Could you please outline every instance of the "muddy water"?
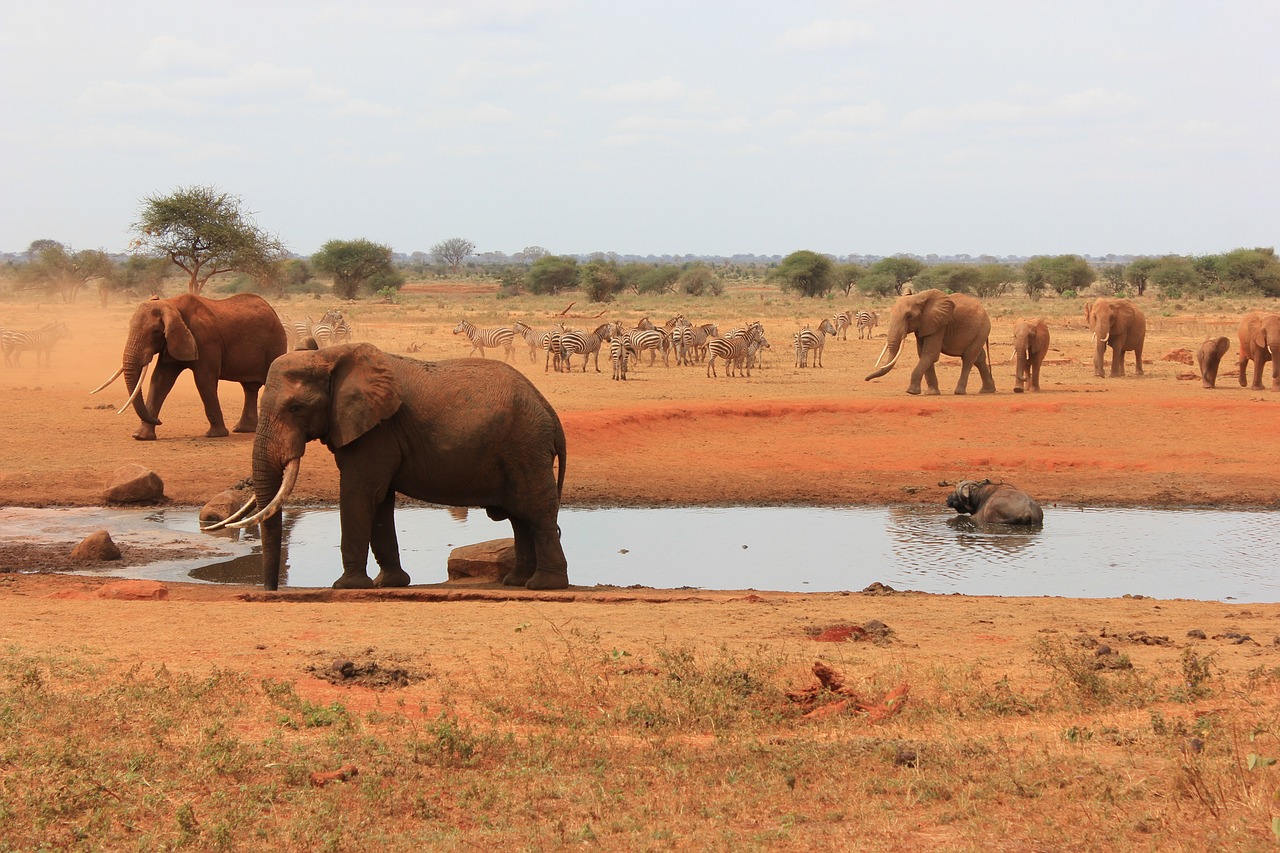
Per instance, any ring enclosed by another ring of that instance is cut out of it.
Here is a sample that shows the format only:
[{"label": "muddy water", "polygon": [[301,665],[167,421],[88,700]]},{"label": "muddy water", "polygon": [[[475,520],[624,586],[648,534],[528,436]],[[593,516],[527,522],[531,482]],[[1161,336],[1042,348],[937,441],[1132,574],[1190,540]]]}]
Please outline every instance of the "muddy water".
[{"label": "muddy water", "polygon": [[[740,507],[582,510],[561,510],[562,537],[575,585],[598,585],[813,591],[859,590],[876,581],[901,589],[977,595],[1108,597],[1128,594],[1207,600],[1280,601],[1280,538],[1274,534],[1275,511],[1104,509],[1048,509],[1043,530],[980,530],[948,510],[913,507],[855,508]],[[261,579],[256,534],[200,534],[194,510],[161,510],[148,512],[0,509],[3,539],[61,536],[72,544],[85,532],[104,526],[126,544],[133,538],[148,544],[168,538],[186,551],[178,559],[118,572],[133,577],[255,584]],[[403,563],[417,584],[445,581],[448,552],[455,546],[511,535],[509,525],[491,522],[481,511],[464,512],[431,507],[403,507],[396,512]],[[338,511],[319,509],[286,512],[286,586],[328,586],[340,573]]]}]

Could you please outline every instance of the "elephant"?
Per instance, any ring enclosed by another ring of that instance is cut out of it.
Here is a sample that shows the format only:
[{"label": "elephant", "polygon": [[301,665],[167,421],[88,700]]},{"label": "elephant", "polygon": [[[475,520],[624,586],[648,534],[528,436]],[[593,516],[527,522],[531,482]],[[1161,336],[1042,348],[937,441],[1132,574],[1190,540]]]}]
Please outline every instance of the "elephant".
[{"label": "elephant", "polygon": [[1003,483],[993,483],[989,479],[960,481],[946,501],[946,505],[961,514],[970,514],[974,522],[989,524],[1038,525],[1043,524],[1043,511],[1036,501],[1024,492],[1009,484]]},{"label": "elephant", "polygon": [[[962,361],[960,377],[955,390],[955,394],[965,394],[970,370],[976,366],[982,379],[982,393],[994,393],[996,389],[986,354],[991,324],[986,310],[978,299],[964,294],[947,294],[936,288],[900,297],[892,307],[889,322],[888,339],[876,363],[876,369],[864,378],[868,381],[883,376],[892,369],[901,353],[902,342],[908,333],[915,333],[919,362],[912,372],[907,394],[920,395],[922,378],[926,381],[929,395],[940,394],[935,365],[941,354],[960,357]],[[879,367],[887,351],[892,357],[888,363]]]},{"label": "elephant", "polygon": [[1047,353],[1050,339],[1048,327],[1044,320],[1041,318],[1032,320],[1023,319],[1016,323],[1013,336],[1015,341],[1016,371],[1015,393],[1022,393],[1025,387],[1034,392],[1040,392],[1039,378],[1041,365]]},{"label": "elephant", "polygon": [[[257,398],[272,362],[286,350],[286,333],[277,314],[265,300],[253,294],[239,294],[221,300],[186,294],[167,299],[154,298],[139,304],[131,319],[120,370],[91,393],[103,390],[123,374],[130,396],[121,413],[131,404],[142,422],[132,436],[138,440],[155,440],[161,407],[180,373],[190,368],[210,426],[205,437],[228,436],[217,392],[218,380],[240,382],[246,398],[235,432],[254,433],[258,422]],[[140,392],[147,365],[158,355],[146,400]]]},{"label": "elephant", "polygon": [[1240,345],[1239,360],[1239,382],[1242,387],[1246,385],[1246,373],[1250,359],[1254,361],[1252,384],[1248,385],[1253,390],[1263,390],[1262,379],[1263,367],[1269,359],[1272,363],[1272,390],[1280,391],[1280,351],[1280,314],[1272,312],[1251,312],[1243,317],[1238,329],[1238,337]]},{"label": "elephant", "polygon": [[1095,338],[1094,372],[1096,377],[1104,377],[1103,367],[1106,347],[1111,347],[1112,355],[1110,377],[1124,377],[1124,355],[1131,350],[1134,354],[1136,375],[1143,375],[1142,351],[1145,339],[1146,318],[1143,312],[1127,299],[1099,298],[1085,305],[1085,318]]},{"label": "elephant", "polygon": [[[252,467],[255,497],[226,523],[235,528],[261,524],[264,587],[278,589],[282,524],[280,510],[296,483],[306,443],[319,438],[333,454],[339,471],[342,574],[334,588],[405,587],[411,581],[401,564],[393,516],[396,494],[447,506],[484,507],[492,520],[511,520],[517,563],[502,583],[538,590],[567,588],[568,574],[557,521],[565,474],[566,446],[562,425],[552,406],[525,376],[506,363],[472,358],[427,362],[386,353],[369,343],[347,343],[312,351],[292,351],[274,361],[266,378],[260,418],[254,441]],[[372,581],[366,570],[370,547],[381,571]],[[243,520],[234,520],[256,505],[257,511]]]},{"label": "elephant", "polygon": [[1230,348],[1230,341],[1225,335],[1220,337],[1207,339],[1201,345],[1196,354],[1196,361],[1201,373],[1202,387],[1211,389],[1216,386],[1216,380],[1221,359]]}]

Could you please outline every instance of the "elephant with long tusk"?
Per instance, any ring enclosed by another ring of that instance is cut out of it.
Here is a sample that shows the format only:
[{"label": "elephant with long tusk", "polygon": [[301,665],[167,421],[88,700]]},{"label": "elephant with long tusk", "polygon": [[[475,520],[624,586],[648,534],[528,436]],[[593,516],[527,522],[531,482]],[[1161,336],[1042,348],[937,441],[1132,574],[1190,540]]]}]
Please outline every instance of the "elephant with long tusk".
[{"label": "elephant with long tusk", "polygon": [[1087,303],[1084,310],[1086,321],[1093,335],[1095,348],[1094,361],[1095,377],[1104,378],[1105,351],[1109,346],[1112,350],[1110,373],[1111,378],[1125,376],[1124,361],[1126,352],[1134,352],[1135,375],[1144,375],[1142,356],[1145,339],[1146,318],[1143,312],[1129,300],[1103,297]]},{"label": "elephant with long tusk", "polygon": [[[888,339],[877,360],[875,368],[865,379],[869,381],[885,375],[893,368],[901,354],[906,335],[915,334],[919,359],[911,375],[906,393],[916,395],[921,394],[921,380],[925,381],[928,395],[940,394],[935,367],[937,361],[942,354],[960,357],[963,362],[955,394],[966,394],[969,372],[976,366],[982,380],[982,393],[992,393],[996,390],[986,354],[991,325],[988,313],[979,300],[964,294],[947,294],[937,289],[932,289],[900,297],[891,308],[888,331]],[[890,356],[888,363],[880,366],[887,352]]]},{"label": "elephant with long tusk", "polygon": [[1262,375],[1266,362],[1271,361],[1272,390],[1280,392],[1280,313],[1256,311],[1245,315],[1238,326],[1239,354],[1239,383],[1243,388],[1248,381],[1246,377],[1250,360],[1254,361],[1252,381],[1249,387],[1253,390],[1263,390]]},{"label": "elephant with long tusk", "polygon": [[[295,487],[307,443],[320,439],[333,454],[339,471],[342,573],[334,588],[405,587],[411,580],[401,565],[393,514],[397,494],[446,506],[484,507],[492,520],[510,520],[515,540],[516,566],[502,583],[537,589],[556,589],[568,586],[567,562],[559,540],[558,513],[565,475],[566,439],[558,415],[533,384],[513,367],[492,360],[461,359],[430,363],[384,353],[369,343],[336,345],[315,351],[292,351],[274,361],[267,376],[253,452],[253,479],[257,512],[225,525],[236,529],[261,524],[264,587],[278,589],[282,539],[281,509]],[[381,571],[371,580],[366,566],[370,549]]]},{"label": "elephant with long tusk", "polygon": [[[180,373],[191,370],[210,425],[205,437],[228,436],[217,392],[218,381],[239,381],[245,392],[245,404],[234,432],[253,432],[257,424],[257,398],[271,362],[286,350],[286,335],[278,316],[267,302],[254,294],[241,294],[219,300],[186,294],[168,299],[155,299],[139,304],[132,318],[122,357],[122,365],[112,377],[90,393],[102,391],[123,375],[130,395],[120,413],[132,407],[142,423],[132,436],[139,440],[155,440],[161,407]],[[154,362],[148,393],[144,396],[141,388],[148,366]]]}]

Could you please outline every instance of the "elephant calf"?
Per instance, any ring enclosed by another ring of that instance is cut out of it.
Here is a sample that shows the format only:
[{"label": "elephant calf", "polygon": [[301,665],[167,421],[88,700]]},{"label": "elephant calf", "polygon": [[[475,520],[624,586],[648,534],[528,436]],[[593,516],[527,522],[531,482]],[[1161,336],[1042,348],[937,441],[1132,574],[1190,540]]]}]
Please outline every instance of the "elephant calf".
[{"label": "elephant calf", "polygon": [[968,480],[960,481],[946,502],[947,506],[962,514],[970,514],[975,522],[1018,525],[1042,525],[1043,513],[1037,502],[1024,492],[1007,483],[993,483],[987,479],[978,481]]},{"label": "elephant calf", "polygon": [[1211,338],[1203,342],[1196,354],[1196,360],[1201,373],[1202,387],[1207,388],[1214,388],[1221,360],[1230,348],[1230,341],[1225,335],[1217,338]]}]

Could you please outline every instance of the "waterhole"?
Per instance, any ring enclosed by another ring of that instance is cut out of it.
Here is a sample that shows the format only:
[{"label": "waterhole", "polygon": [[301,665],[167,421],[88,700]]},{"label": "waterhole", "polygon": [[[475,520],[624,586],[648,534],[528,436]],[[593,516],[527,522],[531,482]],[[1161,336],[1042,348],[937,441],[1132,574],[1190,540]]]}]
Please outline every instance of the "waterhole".
[{"label": "waterhole", "polygon": [[[823,592],[862,589],[875,581],[900,589],[972,595],[1106,597],[1128,594],[1205,600],[1280,601],[1280,538],[1274,534],[1274,510],[1047,509],[1042,530],[980,530],[948,509],[913,507],[834,508],[786,507],[561,509],[562,537],[574,585],[646,586],[661,588],[743,589]],[[261,583],[257,532],[200,534],[195,510],[7,510],[0,511],[5,539],[37,539],[59,534],[72,546],[82,534],[105,526],[119,542],[176,540],[179,550],[175,559],[108,572],[131,577],[251,584]],[[451,548],[510,535],[510,525],[492,522],[482,513],[412,505],[397,509],[396,520],[403,563],[415,583],[443,582]],[[341,572],[337,509],[286,510],[283,587],[327,587]]]}]

